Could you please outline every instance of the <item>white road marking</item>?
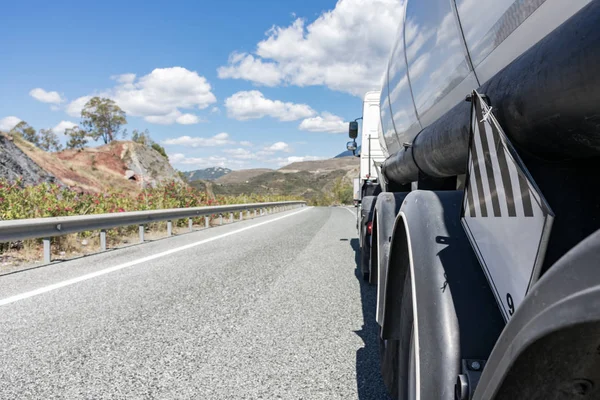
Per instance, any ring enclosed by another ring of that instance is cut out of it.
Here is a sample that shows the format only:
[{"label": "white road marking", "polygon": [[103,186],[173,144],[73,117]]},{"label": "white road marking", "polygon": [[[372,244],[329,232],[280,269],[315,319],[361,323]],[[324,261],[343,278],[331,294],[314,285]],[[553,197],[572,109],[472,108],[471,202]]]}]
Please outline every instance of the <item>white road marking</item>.
[{"label": "white road marking", "polygon": [[348,210],[355,218],[356,216],[356,211],[353,211],[352,209],[344,207],[344,209]]},{"label": "white road marking", "polygon": [[230,232],[189,244],[159,253],[139,259],[111,267],[50,285],[9,297],[0,300],[0,306],[6,305],[12,303],[52,291],[113,272],[140,264],[194,247],[223,238],[245,231],[290,217],[313,207],[307,207],[298,211],[270,220],[266,221]]}]

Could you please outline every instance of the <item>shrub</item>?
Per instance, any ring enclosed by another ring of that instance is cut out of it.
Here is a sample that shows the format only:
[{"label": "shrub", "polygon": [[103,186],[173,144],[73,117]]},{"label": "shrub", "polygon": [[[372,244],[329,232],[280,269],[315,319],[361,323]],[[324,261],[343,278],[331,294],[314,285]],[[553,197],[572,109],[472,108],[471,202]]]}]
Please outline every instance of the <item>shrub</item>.
[{"label": "shrub", "polygon": [[[133,196],[122,192],[94,193],[78,193],[66,187],[47,183],[24,187],[21,180],[10,182],[0,179],[0,219],[4,220],[81,215],[175,208],[200,207],[204,206],[292,200],[290,196],[247,195],[237,196],[219,196],[213,199],[207,197],[205,193],[181,183],[172,182],[163,184],[153,188],[148,188]],[[59,248],[67,247],[72,242],[74,237],[78,239],[93,236],[90,232],[82,232],[74,235],[53,238],[53,243],[57,244]],[[137,226],[131,226],[112,229],[107,231],[108,237],[114,241],[119,237],[137,232]],[[180,226],[187,226],[187,220],[180,220],[175,223]],[[2,251],[9,249],[11,245],[5,244],[0,247]],[[203,223],[199,217],[195,223]],[[161,223],[152,225],[153,229]]]}]

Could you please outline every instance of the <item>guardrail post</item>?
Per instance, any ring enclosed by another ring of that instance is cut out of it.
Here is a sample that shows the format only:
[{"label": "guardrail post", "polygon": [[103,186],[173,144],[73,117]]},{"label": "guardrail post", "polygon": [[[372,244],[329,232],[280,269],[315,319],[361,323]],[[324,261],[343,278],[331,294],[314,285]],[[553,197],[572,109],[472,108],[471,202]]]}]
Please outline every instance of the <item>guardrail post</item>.
[{"label": "guardrail post", "polygon": [[239,220],[242,221],[243,219],[243,211],[240,211],[239,214]]},{"label": "guardrail post", "polygon": [[235,213],[231,212],[229,218],[229,222],[232,223],[233,223],[234,219],[234,214]]},{"label": "guardrail post", "polygon": [[258,210],[254,209],[254,218],[258,217],[257,216],[257,211]]},{"label": "guardrail post", "polygon": [[194,231],[193,230],[193,220],[192,218],[188,218],[188,227],[190,232]]},{"label": "guardrail post", "polygon": [[50,238],[44,238],[43,241],[43,253],[44,263],[48,265],[51,261],[51,245]]},{"label": "guardrail post", "polygon": [[106,229],[105,231],[104,229],[100,231],[100,245],[101,251],[106,251],[107,247],[106,238]]},{"label": "guardrail post", "polygon": [[142,243],[144,242],[144,238],[145,228],[143,224],[142,224],[140,225],[139,226],[139,233],[140,243]]},{"label": "guardrail post", "polygon": [[204,218],[205,220],[205,228],[209,228],[209,216],[205,216]]},{"label": "guardrail post", "polygon": [[247,210],[247,218],[250,219],[251,215],[251,211],[249,210]]},{"label": "guardrail post", "polygon": [[169,220],[167,222],[167,236],[172,236],[172,222],[173,221]]},{"label": "guardrail post", "polygon": [[220,221],[220,225],[223,225],[223,215],[221,214],[219,214]]}]

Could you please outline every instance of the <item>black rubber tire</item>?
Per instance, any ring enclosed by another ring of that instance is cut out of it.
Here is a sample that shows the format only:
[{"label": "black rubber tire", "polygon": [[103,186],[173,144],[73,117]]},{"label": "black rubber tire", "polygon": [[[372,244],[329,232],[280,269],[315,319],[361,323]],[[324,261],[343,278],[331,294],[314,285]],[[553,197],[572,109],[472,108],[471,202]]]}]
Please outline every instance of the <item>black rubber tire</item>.
[{"label": "black rubber tire", "polygon": [[371,253],[370,249],[371,248],[366,245],[366,240],[365,240],[361,248],[360,263],[361,261],[360,270],[361,274],[362,272],[363,280],[364,280],[368,282],[369,280],[370,268],[370,253]]},{"label": "black rubber tire", "polygon": [[381,337],[381,329],[380,327],[379,344],[380,362],[381,374],[385,385],[389,393],[394,399],[398,399],[398,384],[397,380],[398,376],[399,352],[399,340],[383,340]]},{"label": "black rubber tire", "polygon": [[381,373],[385,384],[388,391],[393,398],[404,400],[408,393],[408,382],[412,377],[409,376],[409,359],[411,355],[411,338],[413,331],[412,288],[410,269],[406,274],[404,284],[402,291],[401,316],[400,339],[384,341],[379,335]]}]

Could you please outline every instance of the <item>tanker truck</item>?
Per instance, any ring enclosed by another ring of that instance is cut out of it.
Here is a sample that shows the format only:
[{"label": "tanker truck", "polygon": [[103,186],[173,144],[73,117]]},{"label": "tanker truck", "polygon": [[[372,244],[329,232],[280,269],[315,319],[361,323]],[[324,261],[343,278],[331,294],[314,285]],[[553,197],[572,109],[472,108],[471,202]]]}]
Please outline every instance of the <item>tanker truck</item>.
[{"label": "tanker truck", "polygon": [[[364,249],[361,254],[361,272],[365,280],[369,279],[370,246],[371,230],[372,224],[369,218],[365,218],[363,214],[372,212],[372,201],[381,190],[379,182],[379,177],[381,164],[385,159],[379,140],[379,121],[380,110],[379,105],[380,91],[370,91],[365,94],[363,102],[363,115],[352,122],[352,130],[358,130],[358,120],[362,120],[361,144],[360,159],[359,175],[354,180],[353,190],[355,207],[357,207],[357,225],[360,246]],[[346,148],[356,154],[357,147],[354,140]]]},{"label": "tanker truck", "polygon": [[[361,273],[377,290],[375,317],[379,330],[381,374],[390,394],[396,398],[432,400],[445,399],[600,399],[600,0],[407,0],[385,71],[379,99],[378,138],[384,159],[376,182],[377,188],[362,198],[359,219]],[[356,148],[357,122],[349,125],[349,149]]]}]

